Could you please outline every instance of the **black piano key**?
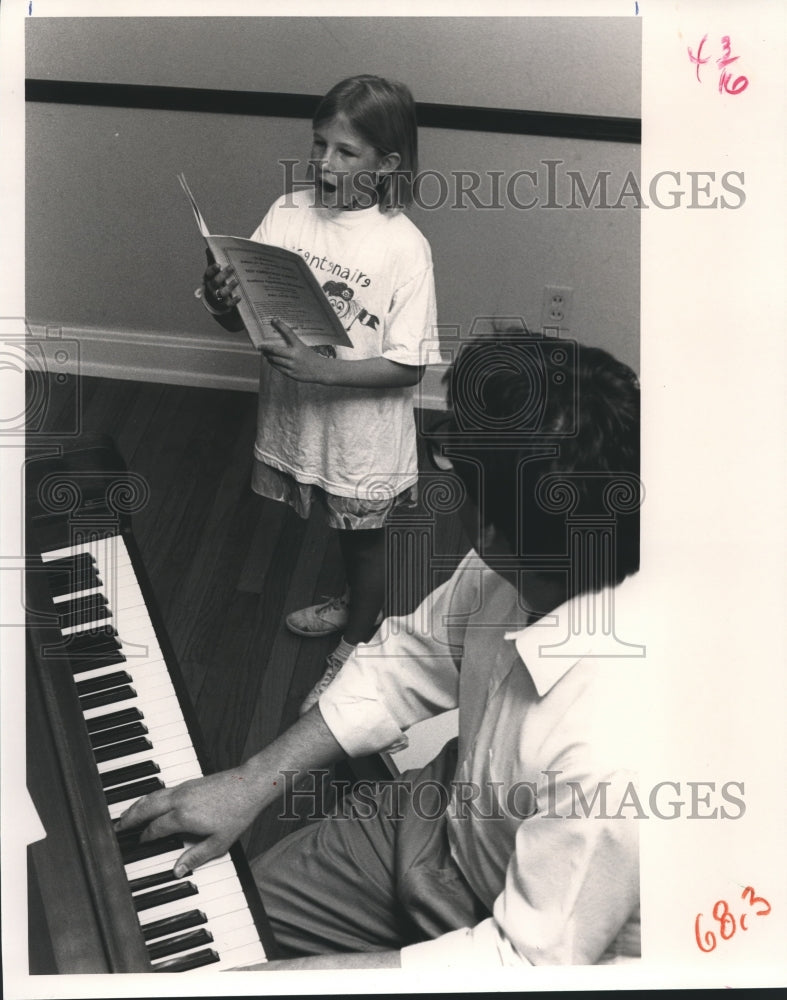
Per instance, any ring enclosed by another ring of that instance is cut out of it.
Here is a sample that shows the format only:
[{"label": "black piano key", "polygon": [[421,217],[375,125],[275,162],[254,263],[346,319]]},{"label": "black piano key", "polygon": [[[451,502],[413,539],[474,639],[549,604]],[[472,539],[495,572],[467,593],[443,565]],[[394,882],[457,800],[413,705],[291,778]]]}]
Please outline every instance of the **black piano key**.
[{"label": "black piano key", "polygon": [[213,942],[213,935],[205,927],[173,936],[152,944],[148,945],[148,951],[151,961],[155,961],[166,956],[178,954],[196,947]]},{"label": "black piano key", "polygon": [[111,729],[107,729],[89,736],[91,747],[94,749],[129,739],[133,737],[142,736],[148,734],[148,728],[143,722],[138,721],[119,726]]},{"label": "black piano key", "polygon": [[48,574],[49,588],[53,598],[58,598],[103,586],[102,581],[95,569],[90,567],[72,573],[65,571]]},{"label": "black piano key", "polygon": [[78,696],[82,696],[114,688],[124,684],[130,684],[133,678],[125,671],[116,671],[107,674],[77,682],[75,685]]},{"label": "black piano key", "polygon": [[124,858],[131,851],[140,846],[140,839],[142,832],[142,828],[135,828],[122,831],[115,829],[115,833],[119,848]]},{"label": "black piano key", "polygon": [[70,664],[72,671],[75,675],[79,673],[95,669],[101,667],[124,663],[126,662],[126,657],[122,652],[115,650],[108,650],[104,651],[99,651],[86,657],[75,659],[70,659]]},{"label": "black piano key", "polygon": [[174,868],[169,870],[135,878],[129,881],[129,887],[132,893],[143,891],[159,886],[180,881],[174,874]]},{"label": "black piano key", "polygon": [[116,702],[128,700],[137,696],[136,690],[129,686],[113,688],[111,691],[102,692],[94,695],[89,695],[80,699],[80,705],[83,712],[105,705],[112,704]]},{"label": "black piano key", "polygon": [[121,854],[124,864],[129,864],[133,862],[154,857],[172,851],[184,849],[184,840],[176,835],[140,843],[138,839],[140,831],[129,831],[137,837],[128,837],[129,844],[125,844],[122,834],[117,837],[121,847]]},{"label": "black piano key", "polygon": [[84,631],[80,633],[75,633],[64,638],[63,646],[69,658],[76,658],[106,649],[120,650],[121,644],[117,638],[117,632],[112,625],[106,625],[101,627]]},{"label": "black piano key", "polygon": [[133,739],[124,741],[100,748],[94,752],[94,756],[97,762],[101,763],[138,753],[148,750],[152,750],[152,744],[149,739],[142,737],[137,737]]},{"label": "black piano key", "polygon": [[97,716],[85,721],[88,733],[95,733],[134,721],[141,720],[144,718],[143,714],[136,706],[108,713],[101,716]]},{"label": "black piano key", "polygon": [[61,630],[92,622],[111,618],[112,616],[105,598],[100,594],[94,594],[55,606]]},{"label": "black piano key", "polygon": [[56,610],[59,615],[64,616],[75,615],[85,609],[89,610],[98,607],[108,607],[108,602],[105,596],[101,593],[96,593],[72,598],[56,605]]},{"label": "black piano key", "polygon": [[[86,552],[49,561],[44,564],[47,580],[53,593],[59,588],[63,580],[68,581],[80,576],[92,574],[97,575],[94,556]],[[60,592],[67,593],[74,591],[66,590]]]},{"label": "black piano key", "polygon": [[59,613],[66,614],[71,614],[76,612],[83,608],[89,608],[95,606],[107,606],[108,602],[103,593],[94,593],[96,594],[82,595],[59,603],[56,608]]},{"label": "black piano key", "polygon": [[102,773],[100,776],[102,787],[106,789],[118,784],[121,784],[160,773],[160,768],[158,764],[152,761],[144,761],[135,764]]},{"label": "black piano key", "polygon": [[219,955],[211,949],[204,949],[206,950],[191,953],[183,957],[166,960],[153,964],[153,972],[184,972],[220,961]]},{"label": "black piano key", "polygon": [[61,570],[69,571],[82,566],[87,566],[96,564],[93,555],[89,552],[66,554],[55,559],[49,560],[44,564],[47,572]]},{"label": "black piano key", "polygon": [[105,791],[105,798],[108,805],[111,805],[128,800],[135,800],[147,794],[165,787],[163,782],[158,778],[153,777],[118,786]]},{"label": "black piano key", "polygon": [[119,640],[117,632],[111,620],[107,620],[99,626],[92,626],[85,630],[68,635],[63,637],[62,644],[63,652],[71,659],[77,660],[90,657],[95,653],[100,653],[119,650],[122,644]]},{"label": "black piano key", "polygon": [[204,912],[195,909],[184,913],[164,918],[145,924],[141,924],[141,928],[145,942],[170,934],[207,923],[207,918]]},{"label": "black piano key", "polygon": [[107,801],[107,805],[111,806],[134,799],[141,799],[143,795],[148,795],[164,787],[164,782],[159,778],[144,778],[140,781],[131,781],[123,785],[119,785],[115,788],[108,788],[104,793],[104,797]]},{"label": "black piano key", "polygon": [[149,892],[141,893],[133,897],[135,907],[138,912],[198,894],[198,887],[190,881],[183,880],[177,883],[159,888]]}]

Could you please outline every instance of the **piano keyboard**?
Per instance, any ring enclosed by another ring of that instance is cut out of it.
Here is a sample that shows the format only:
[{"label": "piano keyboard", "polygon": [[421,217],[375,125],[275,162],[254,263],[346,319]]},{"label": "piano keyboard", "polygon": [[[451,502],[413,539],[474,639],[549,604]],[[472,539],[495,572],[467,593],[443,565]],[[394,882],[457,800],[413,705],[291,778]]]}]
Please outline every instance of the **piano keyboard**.
[{"label": "piano keyboard", "polygon": [[[54,604],[104,794],[109,818],[113,821],[138,798],[154,790],[202,776],[202,770],[123,537],[117,535],[41,553]],[[229,854],[210,862],[186,878],[175,879],[171,868],[189,842],[176,836],[139,844],[137,835],[117,835],[132,898],[154,971],[182,972],[200,968],[229,969],[265,961],[266,954],[233,861]]]}]

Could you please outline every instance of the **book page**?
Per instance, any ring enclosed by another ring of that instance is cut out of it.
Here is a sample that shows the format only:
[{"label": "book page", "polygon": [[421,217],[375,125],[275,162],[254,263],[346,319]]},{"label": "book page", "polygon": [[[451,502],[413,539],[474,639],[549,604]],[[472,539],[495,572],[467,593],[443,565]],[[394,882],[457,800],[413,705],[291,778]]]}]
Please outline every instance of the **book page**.
[{"label": "book page", "polygon": [[330,345],[353,346],[335,313],[302,259],[291,252],[278,247],[230,236],[207,236],[206,241],[217,262],[223,267],[229,265],[234,269],[239,281],[237,290],[242,296],[238,308],[249,335],[257,348],[267,342],[281,342],[282,338],[272,325],[272,320],[277,317],[287,323],[307,346]]},{"label": "book page", "polygon": [[267,342],[281,343],[282,338],[271,322],[277,318],[286,322],[307,346],[334,345],[353,346],[342,325],[304,261],[297,255],[285,249],[237,237],[211,235],[183,173],[178,178],[191,207],[199,229],[216,261],[221,267],[232,266],[239,280],[238,291],[242,297],[238,309],[250,338],[257,349]]},{"label": "book page", "polygon": [[183,173],[178,175],[178,179],[189,201],[201,234],[206,238],[210,235],[209,231]]}]

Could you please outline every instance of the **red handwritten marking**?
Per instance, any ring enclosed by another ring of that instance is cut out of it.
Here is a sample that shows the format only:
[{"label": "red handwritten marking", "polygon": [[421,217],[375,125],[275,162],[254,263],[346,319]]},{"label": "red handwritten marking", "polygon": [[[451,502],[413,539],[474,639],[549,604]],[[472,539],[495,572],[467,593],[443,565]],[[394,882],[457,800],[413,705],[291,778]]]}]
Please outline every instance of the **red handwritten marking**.
[{"label": "red handwritten marking", "polygon": [[707,34],[702,38],[698,47],[698,51],[696,57],[694,55],[690,47],[688,49],[689,59],[696,64],[696,73],[697,81],[701,83],[700,74],[700,66],[705,64],[710,60],[710,56],[704,59],[701,58],[702,49],[707,39]]},{"label": "red handwritten marking", "polygon": [[[746,76],[740,75],[733,79],[733,73],[726,68],[736,61],[741,57],[732,54],[731,36],[725,35],[720,38],[723,54],[715,60],[719,70],[718,88],[720,93],[726,93],[733,96],[740,94],[748,87],[749,81]],[[696,54],[688,47],[689,60],[696,66],[695,70],[697,81],[701,83],[700,68],[710,62],[710,55],[703,58],[703,49],[708,37],[706,33],[701,39]]]},{"label": "red handwritten marking", "polygon": [[729,36],[722,36],[722,45],[724,49],[724,55],[721,59],[717,59],[717,65],[722,69],[739,58],[738,56],[731,56],[731,44]]},{"label": "red handwritten marking", "polygon": [[763,897],[755,896],[753,887],[748,886],[742,891],[741,898],[745,899],[748,894],[749,898],[749,902],[752,907],[756,903],[764,903],[767,908],[768,909],[756,911],[756,915],[767,915],[771,910],[770,904]]},{"label": "red handwritten marking", "polygon": [[[734,935],[738,927],[744,931],[748,930],[746,919],[750,914],[746,912],[740,914],[737,921],[726,900],[721,899],[716,901],[712,909],[712,916],[718,925],[717,931],[711,930],[702,931],[700,925],[704,913],[698,913],[695,919],[695,940],[700,950],[706,953],[713,951],[718,945],[717,933],[722,940],[730,940]],[[764,908],[754,910],[754,915],[768,915],[771,911],[771,905],[764,897],[756,896],[753,887],[748,886],[741,892],[741,899],[748,902],[751,907],[762,903]]]}]

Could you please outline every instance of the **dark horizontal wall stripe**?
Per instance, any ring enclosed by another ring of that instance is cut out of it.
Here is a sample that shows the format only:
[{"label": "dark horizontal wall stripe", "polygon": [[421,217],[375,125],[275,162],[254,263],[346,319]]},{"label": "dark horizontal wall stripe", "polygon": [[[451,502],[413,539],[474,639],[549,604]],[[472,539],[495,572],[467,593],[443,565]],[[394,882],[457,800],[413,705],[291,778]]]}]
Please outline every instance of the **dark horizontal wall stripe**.
[{"label": "dark horizontal wall stripe", "polygon": [[[26,84],[26,100],[36,102],[249,115],[311,119],[320,97],[314,95],[137,85],[125,84],[27,79]],[[417,103],[418,124],[424,127],[629,143],[641,143],[641,123],[640,119],[421,103]]]}]

